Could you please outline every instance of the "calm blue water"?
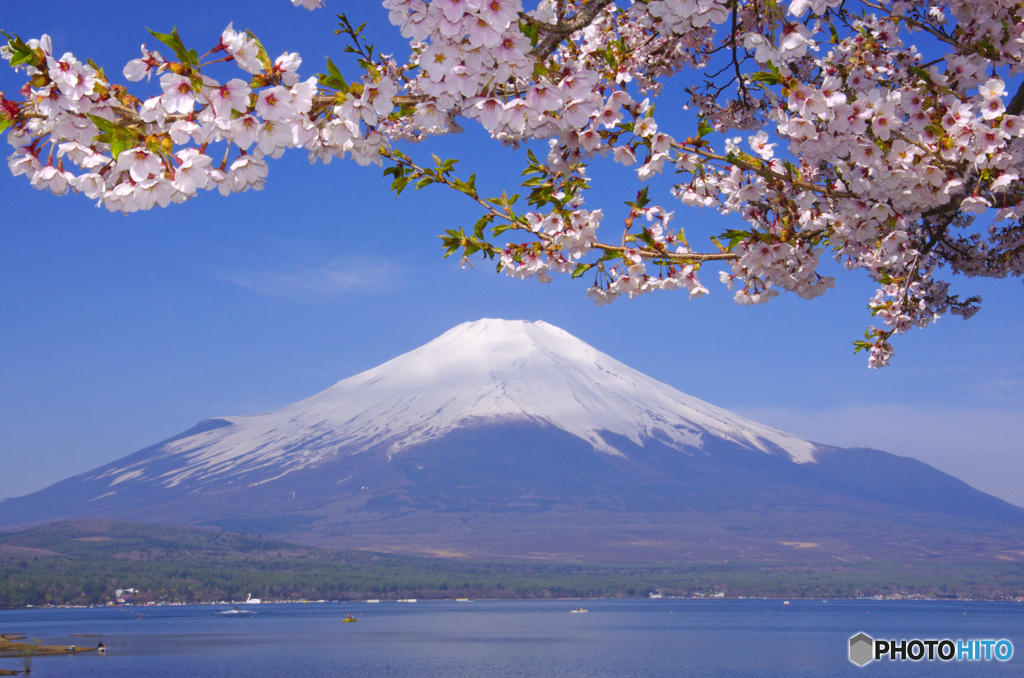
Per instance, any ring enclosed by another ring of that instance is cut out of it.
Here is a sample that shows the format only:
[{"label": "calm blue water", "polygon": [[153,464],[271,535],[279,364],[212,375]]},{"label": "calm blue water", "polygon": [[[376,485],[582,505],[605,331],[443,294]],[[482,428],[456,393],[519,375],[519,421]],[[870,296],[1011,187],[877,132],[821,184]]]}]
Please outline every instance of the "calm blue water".
[{"label": "calm blue water", "polygon": [[[1017,603],[837,601],[794,601],[787,607],[780,601],[688,600],[603,600],[582,602],[588,614],[568,614],[580,601],[544,601],[297,604],[242,606],[259,612],[251,617],[227,618],[213,614],[230,606],[0,611],[0,633],[24,633],[45,643],[92,645],[100,638],[71,637],[75,633],[101,634],[108,654],[37,658],[33,665],[32,678],[71,676],[137,677],[226,676],[323,676],[477,678],[494,676],[552,678],[604,676],[635,677],[741,678],[747,676],[782,678],[848,676],[1024,676],[1024,605]],[[848,638],[861,630],[876,638],[1009,638],[1016,654],[1009,662],[874,662],[861,669],[847,661]],[[0,659],[0,668],[19,668],[17,659]],[[342,623],[345,614],[357,615],[358,623]]]}]

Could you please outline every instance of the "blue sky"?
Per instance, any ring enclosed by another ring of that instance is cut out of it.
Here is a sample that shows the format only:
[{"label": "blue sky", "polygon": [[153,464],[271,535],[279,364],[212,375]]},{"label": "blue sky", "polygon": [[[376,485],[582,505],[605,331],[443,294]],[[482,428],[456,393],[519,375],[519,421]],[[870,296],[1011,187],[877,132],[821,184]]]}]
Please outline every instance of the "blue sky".
[{"label": "blue sky", "polygon": [[[785,297],[758,308],[737,307],[711,268],[701,275],[712,296],[691,303],[680,292],[656,294],[599,308],[585,297],[586,282],[557,279],[551,286],[497,276],[489,264],[462,271],[455,259],[442,260],[436,235],[449,226],[471,226],[479,214],[468,200],[435,188],[393,198],[377,167],[363,168],[348,160],[310,167],[303,152],[294,150],[271,164],[266,190],[223,198],[216,191],[182,205],[129,216],[107,213],[82,196],[53,197],[0,170],[0,461],[0,498],[24,494],[175,435],[206,417],[263,412],[295,401],[428,341],[456,324],[484,317],[544,319],[634,367],[696,397],[825,444],[874,447],[924,460],[1000,497],[1024,506],[1023,453],[1024,358],[1019,348],[1024,319],[1021,282],[961,280],[958,291],[985,297],[982,312],[969,322],[947,317],[931,328],[899,339],[894,364],[883,371],[868,371],[864,354],[853,356],[850,342],[863,335],[872,286],[864,274],[836,272],[838,288],[812,302]],[[311,13],[279,0],[239,3],[138,3],[93,1],[88,3],[38,2],[6,6],[0,27],[27,39],[49,32],[57,52],[92,58],[116,78],[143,41],[155,46],[145,28],[164,32],[176,25],[187,44],[205,52],[229,21],[255,32],[274,56],[287,49],[303,54],[303,77],[322,70],[325,54],[342,63],[343,42],[333,34],[335,11],[369,23],[367,31],[381,49],[405,56],[403,44],[377,3],[327,0],[329,9]],[[405,149],[415,157],[458,157],[465,174],[476,171],[482,191],[514,189],[525,154],[494,145],[471,124],[465,134]],[[605,161],[594,168],[589,206],[605,208],[605,228],[616,229],[637,186],[630,173]],[[667,195],[670,176],[653,181],[651,195],[674,212],[694,244],[734,223],[711,212],[687,209]],[[669,94],[659,108],[659,122],[677,136],[691,132],[677,100]],[[12,96],[22,83],[9,71],[0,72],[0,90]]]}]

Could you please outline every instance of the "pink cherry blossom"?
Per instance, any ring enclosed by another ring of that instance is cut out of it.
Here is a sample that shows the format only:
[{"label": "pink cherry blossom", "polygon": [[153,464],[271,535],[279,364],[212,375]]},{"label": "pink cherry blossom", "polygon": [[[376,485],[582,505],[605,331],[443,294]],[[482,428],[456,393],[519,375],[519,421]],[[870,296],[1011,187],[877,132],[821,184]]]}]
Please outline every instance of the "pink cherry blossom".
[{"label": "pink cherry blossom", "polygon": [[127,171],[133,181],[140,182],[154,175],[162,173],[163,165],[161,158],[157,155],[143,148],[138,148],[122,152],[116,163],[116,170],[121,171]]},{"label": "pink cherry blossom", "polygon": [[236,78],[223,85],[215,86],[205,92],[218,118],[229,118],[231,111],[244,112],[248,107],[248,98],[251,90],[245,81]]},{"label": "pink cherry blossom", "polygon": [[170,113],[187,113],[193,110],[195,99],[191,80],[184,76],[168,73],[161,76],[160,83],[165,95],[161,96],[161,102],[165,110]]}]

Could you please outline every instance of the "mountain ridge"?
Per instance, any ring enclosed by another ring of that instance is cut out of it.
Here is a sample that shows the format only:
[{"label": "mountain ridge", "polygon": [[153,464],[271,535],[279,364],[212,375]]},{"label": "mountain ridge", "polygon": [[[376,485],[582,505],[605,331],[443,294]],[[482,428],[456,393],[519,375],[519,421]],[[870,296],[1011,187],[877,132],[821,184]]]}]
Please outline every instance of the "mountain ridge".
[{"label": "mountain ridge", "polygon": [[[204,474],[244,476],[265,466],[289,472],[321,462],[337,448],[360,451],[386,441],[392,454],[456,428],[464,419],[508,421],[533,418],[560,427],[591,443],[599,452],[622,454],[597,435],[598,427],[626,435],[635,443],[645,436],[666,438],[683,447],[699,447],[703,430],[770,452],[779,447],[801,462],[813,461],[814,444],[786,433],[750,421],[686,395],[627,367],[548,323],[488,319],[460,325],[423,346],[340,382],[313,396],[265,414],[208,419],[229,424],[193,429],[193,436],[180,436],[163,443],[167,455],[189,455],[189,465],[165,480],[168,487]],[[114,486],[145,473],[137,467],[121,467],[104,472]],[[488,379],[480,385],[481,364],[486,366]],[[396,389],[396,374],[403,377]]]},{"label": "mountain ridge", "polygon": [[[0,528],[67,518],[117,518],[176,524],[247,524],[271,534],[276,529],[306,543],[413,553],[587,558],[594,559],[702,557],[788,558],[795,547],[828,558],[876,558],[895,551],[914,558],[930,558],[944,550],[986,558],[1024,558],[1024,510],[980,492],[919,462],[872,450],[845,450],[809,442],[710,405],[645,376],[546,322],[485,320],[462,324],[421,347],[338,383],[311,397],[266,414],[206,419],[185,433],[28,496],[0,503]],[[760,534],[746,527],[764,525]]]}]

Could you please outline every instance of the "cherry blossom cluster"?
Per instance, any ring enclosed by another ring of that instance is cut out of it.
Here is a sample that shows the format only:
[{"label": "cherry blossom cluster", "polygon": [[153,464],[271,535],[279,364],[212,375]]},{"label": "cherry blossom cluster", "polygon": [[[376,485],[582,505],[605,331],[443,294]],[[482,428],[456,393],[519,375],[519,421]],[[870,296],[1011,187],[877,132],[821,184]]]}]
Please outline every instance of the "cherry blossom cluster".
[{"label": "cherry blossom cluster", "polygon": [[[500,254],[500,269],[510,276],[524,279],[536,276],[541,283],[551,282],[551,273],[572,274],[581,268],[598,267],[599,279],[604,279],[605,285],[593,284],[586,293],[599,305],[604,305],[623,295],[633,298],[657,290],[688,289],[691,299],[707,294],[708,290],[699,282],[694,265],[665,265],[653,276],[638,247],[622,247],[609,259],[618,261],[611,265],[579,263],[598,245],[597,232],[604,214],[599,210],[589,211],[582,208],[583,198],[578,196],[568,202],[567,208],[543,214],[530,212],[522,216],[539,238],[531,243],[509,244]],[[673,216],[658,206],[634,211],[630,218],[644,217],[653,223],[645,230],[649,237],[661,247],[678,243],[680,238],[667,226]],[[685,245],[676,245],[676,252],[686,252]]]},{"label": "cherry blossom cluster", "polygon": [[[356,77],[347,77],[330,61],[325,75],[301,79],[302,58],[290,51],[273,60],[256,36],[228,27],[201,58],[174,34],[153,34],[174,56],[146,48],[122,70],[127,82],[155,81],[161,91],[141,98],[68,52],[58,58],[48,37],[24,42],[12,36],[0,54],[28,78],[16,101],[0,95],[0,124],[13,148],[10,171],[55,194],[82,193],[113,211],[129,212],[180,202],[214,187],[225,195],[264,187],[269,159],[302,147],[313,162],[349,157],[361,165],[389,163],[395,190],[437,182],[462,191],[486,209],[471,236],[460,229],[443,236],[448,252],[493,257],[508,275],[549,282],[556,273],[593,278],[587,293],[598,305],[656,290],[686,289],[692,299],[708,292],[696,275],[708,261],[728,262],[720,278],[741,305],[765,303],[783,290],[811,300],[836,285],[833,277],[820,273],[823,256],[868,273],[879,285],[868,307],[877,322],[856,345],[876,368],[889,363],[892,336],[928,325],[948,312],[970,318],[981,300],[952,295],[948,275],[1003,277],[1024,274],[1024,116],[1024,92],[1009,91],[1007,83],[1024,72],[1024,0],[933,1],[747,0],[540,0],[527,9],[520,0],[383,0],[391,21],[411,43],[405,62],[372,51],[341,17],[359,62]],[[425,171],[396,146],[461,129],[459,119],[475,121],[497,141],[510,144],[547,142],[543,163],[530,154],[530,211],[516,212],[509,198],[482,198],[472,183],[452,178],[450,164]],[[625,232],[613,242],[599,238],[603,209],[585,209],[586,167],[604,157],[633,169],[640,185],[667,170],[680,177],[669,193],[683,204],[733,215],[736,226],[714,237],[709,251],[697,252],[672,224],[674,214],[640,192],[623,217]],[[657,97],[683,72],[702,74],[686,79],[691,115],[655,113]],[[487,229],[524,235],[526,242],[489,243]],[[316,10],[323,0],[291,0],[294,5]]]}]

